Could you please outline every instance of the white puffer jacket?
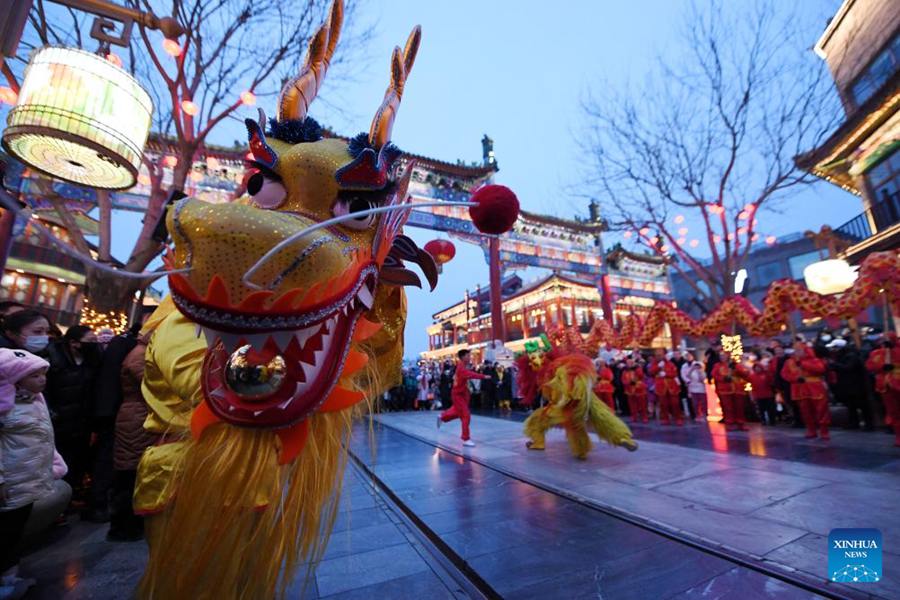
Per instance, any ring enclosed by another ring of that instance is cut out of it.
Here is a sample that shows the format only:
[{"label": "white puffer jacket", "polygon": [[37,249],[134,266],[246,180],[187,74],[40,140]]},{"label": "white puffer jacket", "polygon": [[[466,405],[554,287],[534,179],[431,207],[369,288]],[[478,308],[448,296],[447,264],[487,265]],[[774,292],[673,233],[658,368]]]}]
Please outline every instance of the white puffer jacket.
[{"label": "white puffer jacket", "polygon": [[691,363],[685,362],[681,368],[681,377],[688,389],[688,393],[692,394],[696,393],[701,394],[706,392],[705,383],[705,373],[703,364],[697,360]]},{"label": "white puffer jacket", "polygon": [[25,506],[53,492],[53,480],[66,473],[66,466],[55,450],[53,430],[48,409],[41,394],[36,394],[29,400],[18,399],[10,411],[0,416],[0,481],[2,488],[0,499],[0,512]]}]

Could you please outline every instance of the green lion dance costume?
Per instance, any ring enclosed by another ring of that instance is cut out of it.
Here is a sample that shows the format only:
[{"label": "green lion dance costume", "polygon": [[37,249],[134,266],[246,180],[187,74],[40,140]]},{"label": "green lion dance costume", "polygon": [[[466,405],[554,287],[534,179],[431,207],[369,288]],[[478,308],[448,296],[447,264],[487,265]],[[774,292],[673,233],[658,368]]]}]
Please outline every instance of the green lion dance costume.
[{"label": "green lion dance costume", "polygon": [[[147,450],[140,464],[135,494],[135,510],[145,515],[150,558],[137,595],[143,599],[264,599],[282,595],[301,564],[317,563],[336,515],[352,417],[366,408],[365,402],[399,381],[406,310],[403,285],[421,285],[417,275],[404,267],[404,260],[418,263],[433,289],[438,275],[432,258],[401,232],[411,209],[406,192],[413,164],[401,165],[399,150],[390,142],[391,128],[421,37],[417,26],[404,47],[393,52],[390,85],[368,131],[350,140],[325,138],[307,110],[323,81],[339,37],[343,7],[335,0],[329,20],[311,41],[303,69],[281,90],[276,120],[246,120],[255,172],[248,181],[248,197],[221,206],[186,198],[171,207],[166,221],[175,249],[166,256],[171,293],[145,326],[153,335],[147,350],[143,392],[151,412],[144,427],[161,435],[161,443]],[[477,202],[475,197],[467,205],[477,227],[492,234],[509,230],[517,216],[518,204],[512,194]]]},{"label": "green lion dance costume", "polygon": [[597,378],[597,371],[591,359],[576,349],[565,346],[552,347],[544,335],[540,343],[532,341],[526,345],[526,351],[517,360],[519,371],[519,392],[526,404],[534,404],[539,392],[546,404],[536,409],[524,422],[524,431],[529,440],[526,444],[530,450],[545,450],[545,434],[550,427],[560,426],[564,428],[571,451],[576,458],[585,460],[592,446],[588,431],[589,424],[602,439],[612,444],[633,451],[638,449],[629,429],[593,391]]}]

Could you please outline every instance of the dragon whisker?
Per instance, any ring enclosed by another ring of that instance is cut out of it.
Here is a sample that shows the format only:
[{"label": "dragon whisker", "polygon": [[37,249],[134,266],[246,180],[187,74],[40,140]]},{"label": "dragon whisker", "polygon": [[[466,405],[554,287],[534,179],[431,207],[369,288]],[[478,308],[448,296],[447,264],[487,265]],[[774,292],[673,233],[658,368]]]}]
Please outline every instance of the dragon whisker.
[{"label": "dragon whisker", "polygon": [[38,218],[29,209],[24,209],[4,191],[0,195],[0,203],[5,209],[10,210],[17,215],[30,220],[31,225],[47,237],[49,241],[61,251],[91,268],[124,278],[135,279],[153,279],[171,274],[189,272],[192,268],[187,268],[172,270],[163,270],[133,272],[121,270],[100,262],[70,246],[56,237],[51,230],[39,222]]}]

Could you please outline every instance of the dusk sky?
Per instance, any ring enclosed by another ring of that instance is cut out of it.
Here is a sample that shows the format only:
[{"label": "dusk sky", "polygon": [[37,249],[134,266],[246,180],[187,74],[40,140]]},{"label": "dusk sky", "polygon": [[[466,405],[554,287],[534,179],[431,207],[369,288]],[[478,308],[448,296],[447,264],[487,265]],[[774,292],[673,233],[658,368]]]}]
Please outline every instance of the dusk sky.
[{"label": "dusk sky", "polygon": [[[388,64],[392,47],[403,44],[412,26],[422,24],[423,38],[416,64],[409,78],[393,133],[394,142],[404,150],[448,161],[481,159],[480,137],[486,133],[495,140],[495,153],[501,168],[494,181],[513,188],[525,209],[569,218],[586,212],[585,201],[572,192],[590,193],[578,184],[585,162],[578,139],[585,126],[580,102],[589,90],[601,97],[606,86],[620,90],[630,82],[640,82],[660,55],[681,53],[680,31],[689,2],[669,0],[623,2],[573,1],[554,3],[533,0],[426,2],[410,0],[393,0],[369,5],[358,19],[376,27],[365,69],[356,69],[348,81],[345,72],[335,71],[336,86],[326,83],[310,114],[328,127],[348,135],[367,129],[388,82]],[[410,291],[405,355],[410,359],[427,347],[425,330],[432,313],[462,299],[465,289],[487,284],[488,269],[480,249],[456,241],[457,258],[446,266],[436,292]],[[859,199],[828,184],[818,182],[781,204],[781,214],[760,214],[760,230],[766,234],[782,235],[827,224],[837,226],[862,211]],[[809,30],[809,58],[817,62],[812,46],[839,5],[839,0],[801,2],[803,27]],[[139,215],[119,215],[114,247],[119,255],[127,254],[137,233]],[[244,137],[238,120],[223,124],[210,141],[228,144]],[[410,230],[420,245],[437,236],[433,231]],[[259,104],[273,115],[274,99],[266,98]],[[603,240],[608,247],[618,239],[612,234]],[[615,199],[596,196],[602,206]],[[541,274],[529,271],[526,280]]]}]

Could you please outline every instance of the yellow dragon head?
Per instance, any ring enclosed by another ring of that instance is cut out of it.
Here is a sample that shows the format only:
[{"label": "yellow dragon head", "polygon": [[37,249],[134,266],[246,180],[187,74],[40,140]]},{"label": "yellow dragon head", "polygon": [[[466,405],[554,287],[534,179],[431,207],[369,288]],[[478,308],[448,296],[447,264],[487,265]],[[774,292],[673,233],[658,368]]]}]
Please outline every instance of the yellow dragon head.
[{"label": "yellow dragon head", "polygon": [[[416,26],[403,49],[394,49],[389,87],[368,131],[350,140],[326,138],[306,112],[324,78],[339,38],[343,6],[335,0],[328,21],[311,41],[303,69],[281,91],[276,120],[246,120],[255,171],[247,182],[248,196],[223,206],[186,198],[170,208],[166,224],[175,246],[166,258],[172,302],[150,321],[155,332],[148,348],[143,389],[156,429],[169,442],[148,449],[141,461],[135,495],[135,507],[146,514],[150,559],[138,593],[141,598],[198,597],[270,598],[282,592],[299,564],[318,561],[335,517],[355,405],[394,384],[400,373],[406,312],[403,285],[421,285],[418,275],[404,267],[404,261],[416,261],[433,289],[438,273],[432,257],[401,232],[411,209],[407,191],[413,164],[401,169],[400,152],[390,142],[391,128],[419,45],[420,29]],[[518,213],[518,200],[503,186],[483,186],[467,204],[476,227],[496,235],[510,228]]]},{"label": "yellow dragon head", "polygon": [[[419,45],[420,27],[414,28],[403,50],[396,48],[391,61],[391,83],[368,131],[350,140],[323,138],[321,128],[306,112],[324,78],[338,40],[342,18],[342,2],[334,2],[330,19],[311,41],[307,58],[299,75],[284,86],[267,136],[265,118],[246,121],[255,172],[247,182],[249,197],[225,206],[189,199],[178,202],[170,212],[167,225],[175,246],[169,265],[187,273],[170,275],[171,295],[179,311],[202,328],[209,346],[202,374],[204,404],[193,414],[195,436],[217,419],[237,426],[278,429],[286,449],[282,461],[290,460],[302,446],[305,422],[312,413],[342,410],[363,399],[371,381],[363,368],[371,359],[383,385],[392,385],[400,366],[405,309],[402,285],[421,285],[417,275],[403,267],[403,259],[418,262],[433,289],[438,272],[431,256],[400,233],[409,209],[351,217],[360,211],[406,203],[411,164],[401,173],[398,149],[389,142],[393,121]],[[346,219],[296,239],[291,238],[329,220]]]}]

